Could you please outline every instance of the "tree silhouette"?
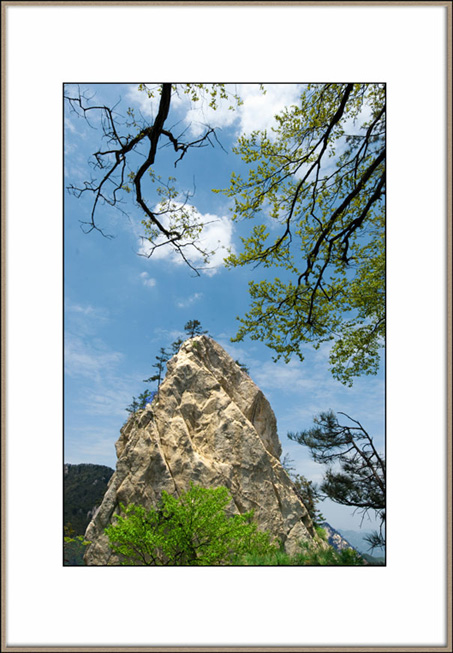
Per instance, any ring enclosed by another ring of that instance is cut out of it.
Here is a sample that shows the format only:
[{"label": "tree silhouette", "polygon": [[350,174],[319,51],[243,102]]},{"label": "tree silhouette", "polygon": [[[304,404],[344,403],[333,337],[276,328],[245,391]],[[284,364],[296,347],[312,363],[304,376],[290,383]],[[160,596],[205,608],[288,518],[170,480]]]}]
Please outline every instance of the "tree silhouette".
[{"label": "tree silhouette", "polygon": [[360,423],[342,412],[337,413],[349,419],[352,424],[340,424],[334,412],[328,411],[314,418],[315,427],[298,433],[288,433],[288,438],[308,447],[315,462],[329,465],[320,488],[325,496],[337,503],[356,508],[365,516],[371,509],[380,521],[380,531],[373,534],[371,543],[372,548],[385,545],[384,527],[385,523],[386,491],[386,472],[384,456],[376,450],[373,440]]},{"label": "tree silhouette", "polygon": [[190,320],[185,324],[184,329],[186,332],[189,338],[192,338],[197,335],[207,334],[208,332],[206,330],[202,330],[201,323],[197,320]]},{"label": "tree silhouette", "polygon": [[161,347],[159,355],[155,357],[157,362],[152,366],[157,369],[157,373],[146,379],[142,382],[148,383],[153,382],[157,382],[157,397],[159,397],[159,388],[162,381],[166,364],[169,359],[170,355],[165,348]]},{"label": "tree silhouette", "polygon": [[[116,106],[109,106],[94,103],[93,98],[73,85],[66,85],[64,97],[70,111],[85,119],[91,127],[95,128],[91,120],[92,115],[100,120],[103,145],[91,156],[91,177],[78,186],[71,184],[67,189],[78,198],[87,193],[93,196],[92,210],[88,219],[81,222],[85,233],[95,230],[107,237],[112,237],[100,227],[96,218],[99,207],[106,204],[119,210],[127,216],[124,199],[128,193],[133,193],[135,202],[143,216],[142,224],[145,234],[141,237],[147,244],[148,259],[160,247],[167,246],[174,250],[190,268],[199,274],[197,267],[190,261],[190,250],[195,251],[197,260],[201,256],[203,263],[207,263],[212,253],[203,246],[200,240],[205,224],[188,203],[193,193],[186,192],[184,198],[175,186],[176,178],[170,176],[166,182],[155,170],[158,150],[167,145],[175,152],[175,168],[191,149],[205,147],[218,141],[214,129],[208,126],[200,137],[193,140],[186,140],[186,129],[177,134],[175,126],[168,126],[171,106],[176,96],[186,94],[195,103],[204,98],[215,111],[219,102],[225,100],[232,101],[231,109],[240,102],[239,96],[227,92],[224,84],[180,84],[162,83],[151,87],[145,84],[139,84],[139,90],[158,101],[158,110],[152,122],[136,116],[134,110],[129,107],[126,117],[122,117]],[[151,191],[146,185],[151,180]]]}]

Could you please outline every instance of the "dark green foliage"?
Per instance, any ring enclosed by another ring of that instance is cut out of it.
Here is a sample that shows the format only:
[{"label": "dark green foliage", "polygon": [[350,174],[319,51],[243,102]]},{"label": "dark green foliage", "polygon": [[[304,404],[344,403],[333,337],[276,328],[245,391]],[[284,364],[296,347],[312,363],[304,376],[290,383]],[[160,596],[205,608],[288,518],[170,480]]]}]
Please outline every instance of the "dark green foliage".
[{"label": "dark green foliage", "polygon": [[145,383],[150,382],[157,382],[158,388],[161,383],[165,366],[169,359],[170,355],[165,348],[161,347],[160,350],[160,354],[154,358],[156,358],[156,363],[152,365],[157,370],[157,374],[153,375],[144,381]]},{"label": "dark green foliage", "polygon": [[300,545],[300,552],[291,556],[286,553],[281,549],[269,553],[264,555],[246,554],[236,560],[236,564],[243,565],[252,566],[362,566],[364,562],[360,555],[355,551],[351,549],[344,550],[339,552],[332,547],[321,547],[314,543],[310,542],[302,542]]},{"label": "dark green foliage", "polygon": [[314,547],[308,543],[302,543],[302,552],[300,555],[301,562],[298,564],[311,565],[334,566],[362,566],[364,562],[360,555],[353,549],[344,549],[340,551],[336,551],[332,546],[326,549],[319,549]]},{"label": "dark green foliage", "polygon": [[[166,365],[170,358],[178,352],[184,341],[184,338],[178,338],[167,348],[161,347],[158,355],[155,357],[156,361],[152,367],[156,368],[156,373],[152,375],[148,378],[143,380],[144,383],[156,383],[157,390],[153,391],[149,389],[140,394],[138,398],[134,396],[130,405],[125,410],[131,414],[135,414],[139,410],[145,408],[146,404],[153,400],[155,395],[159,396],[159,388],[163,380]],[[189,338],[199,335],[208,333],[201,329],[201,323],[197,320],[193,320],[186,323],[184,328]]]},{"label": "dark green foliage", "polygon": [[292,478],[294,471],[295,473],[295,468],[293,465],[294,461],[287,452],[284,457],[281,461],[281,464],[283,468],[287,473],[290,478]]},{"label": "dark green foliage", "polygon": [[[184,338],[178,338],[169,346],[169,350],[163,347],[160,348],[159,355],[155,357],[156,361],[153,365],[157,372],[148,378],[143,380],[144,383],[157,383],[157,396],[159,393],[159,388],[163,380],[166,365],[169,359],[178,352],[184,341]],[[184,328],[189,338],[199,335],[208,333],[201,329],[201,323],[197,320],[193,320],[186,323]],[[140,400],[142,396],[156,394],[147,390],[136,401],[135,396],[131,405],[126,410],[133,414],[138,410],[145,407],[149,400]]]},{"label": "dark green foliage", "polygon": [[170,346],[172,355],[176,354],[179,350],[184,341],[184,339],[182,338],[177,338]]},{"label": "dark green foliage", "polygon": [[317,503],[321,499],[321,495],[316,484],[309,480],[304,475],[297,474],[292,477],[296,493],[299,497],[306,508],[313,523],[316,526],[323,522],[325,518],[324,517],[317,507]]},{"label": "dark green foliage", "polygon": [[252,512],[229,516],[226,510],[231,501],[231,496],[225,487],[206,489],[192,484],[189,490],[178,498],[163,492],[160,507],[147,510],[137,505],[120,506],[124,514],[116,516],[117,521],[105,529],[112,551],[120,555],[122,565],[182,565],[186,566],[230,565],[235,557],[248,553],[263,555],[275,549],[276,545],[272,543],[269,534],[259,531],[254,521]]},{"label": "dark green foliage", "polygon": [[81,464],[77,465],[65,464],[63,484],[64,488],[64,526],[72,528],[72,532],[75,536],[84,534],[90,519],[88,515],[93,509],[101,504],[108,483],[114,470],[106,466],[90,464]]},{"label": "dark green foliage", "polygon": [[293,465],[293,461],[288,454],[286,454],[281,462],[282,466],[285,470],[292,481],[296,493],[306,508],[315,527],[324,521],[324,517],[317,507],[317,503],[322,499],[321,495],[316,484],[309,480],[304,476],[299,474],[295,474],[295,469]]},{"label": "dark green foliage", "polygon": [[369,551],[373,551],[376,549],[380,549],[385,546],[385,538],[382,532],[374,531],[364,537],[364,541],[369,545]]},{"label": "dark green foliage", "polygon": [[328,536],[326,530],[322,526],[318,525],[316,525],[315,528],[315,530],[317,534],[322,540],[326,541],[328,540]]},{"label": "dark green foliage", "polygon": [[368,565],[375,566],[385,566],[385,557],[381,556],[373,556],[369,554],[363,553],[361,553],[361,555],[367,563]]},{"label": "dark green foliage", "polygon": [[291,557],[281,549],[279,549],[265,555],[260,555],[249,553],[234,559],[234,564],[238,566],[292,566],[298,564],[295,557]]},{"label": "dark green foliage", "polygon": [[186,332],[188,336],[188,338],[192,338],[197,335],[207,334],[208,332],[204,330],[202,330],[201,325],[201,323],[197,320],[190,320],[185,324],[184,329]]},{"label": "dark green foliage", "polygon": [[287,433],[290,439],[308,447],[315,461],[329,465],[320,489],[325,496],[338,503],[356,508],[365,515],[371,509],[381,521],[380,533],[373,534],[372,541],[373,546],[383,546],[385,542],[383,531],[385,520],[386,487],[385,482],[385,459],[375,448],[372,439],[359,422],[342,413],[353,424],[341,425],[333,412],[329,411],[314,419],[316,427],[299,433]]},{"label": "dark green foliage", "polygon": [[90,543],[80,535],[76,535],[71,525],[64,526],[63,560],[63,566],[84,566],[85,564],[83,558],[85,551],[85,547]]},{"label": "dark green foliage", "polygon": [[130,413],[132,414],[136,413],[140,406],[140,402],[137,400],[135,396],[134,396],[131,403],[125,410]]},{"label": "dark green foliage", "polygon": [[134,395],[132,402],[126,409],[126,411],[132,414],[136,413],[138,410],[143,409],[146,405],[148,403],[152,400],[154,393],[148,390],[147,390],[139,395],[137,400]]},{"label": "dark green foliage", "polygon": [[236,363],[241,369],[241,370],[248,374],[249,374],[249,370],[247,366],[246,365],[242,363],[237,360],[236,359]]}]

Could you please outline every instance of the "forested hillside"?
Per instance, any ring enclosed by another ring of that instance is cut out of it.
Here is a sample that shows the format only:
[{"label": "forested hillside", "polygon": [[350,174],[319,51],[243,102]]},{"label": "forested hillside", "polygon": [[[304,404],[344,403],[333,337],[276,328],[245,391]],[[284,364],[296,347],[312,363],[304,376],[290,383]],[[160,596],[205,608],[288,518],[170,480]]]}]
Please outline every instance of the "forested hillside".
[{"label": "forested hillside", "polygon": [[94,509],[101,503],[109,481],[114,470],[106,466],[93,464],[65,464],[64,469],[64,526],[72,529],[75,535],[83,535],[90,520]]}]

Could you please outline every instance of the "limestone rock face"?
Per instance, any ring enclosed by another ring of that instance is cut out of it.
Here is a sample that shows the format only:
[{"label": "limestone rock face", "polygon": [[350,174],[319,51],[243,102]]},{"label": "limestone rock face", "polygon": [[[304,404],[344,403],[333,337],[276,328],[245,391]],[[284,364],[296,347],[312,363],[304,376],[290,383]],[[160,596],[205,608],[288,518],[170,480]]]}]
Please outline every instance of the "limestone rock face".
[{"label": "limestone rock face", "polygon": [[299,540],[311,540],[314,535],[313,526],[305,507],[296,494],[289,478],[280,463],[281,447],[277,433],[276,419],[267,399],[250,378],[215,341],[205,336],[198,336],[185,341],[178,353],[167,363],[167,373],[153,402],[132,416],[123,427],[116,445],[118,461],[101,505],[87,528],[86,537],[92,544],[86,548],[85,560],[88,565],[118,564],[118,559],[110,552],[104,530],[119,510],[119,504],[136,503],[148,508],[158,504],[163,490],[177,496],[189,489],[191,482],[209,488],[227,486],[233,498],[231,512],[241,513],[254,509],[254,515],[261,529],[269,531],[283,543],[288,554],[297,551]]}]

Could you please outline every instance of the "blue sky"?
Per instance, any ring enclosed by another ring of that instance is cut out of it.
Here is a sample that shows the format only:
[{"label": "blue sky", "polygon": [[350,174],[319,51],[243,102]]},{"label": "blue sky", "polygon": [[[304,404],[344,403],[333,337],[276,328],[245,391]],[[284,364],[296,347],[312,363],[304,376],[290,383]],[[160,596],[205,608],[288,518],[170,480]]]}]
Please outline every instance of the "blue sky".
[{"label": "blue sky", "polygon": [[[268,398],[276,415],[283,454],[289,455],[297,472],[316,482],[321,482],[324,467],[314,463],[305,449],[287,439],[286,433],[311,427],[315,415],[325,410],[343,411],[361,422],[372,436],[380,449],[384,449],[384,377],[383,364],[378,375],[356,379],[351,389],[333,379],[328,367],[328,345],[316,350],[308,348],[304,362],[272,362],[273,352],[263,344],[249,339],[239,343],[230,343],[238,328],[237,316],[243,316],[249,307],[248,282],[257,278],[273,278],[271,270],[238,268],[225,270],[222,262],[227,249],[240,250],[240,237],[246,235],[252,224],[233,224],[229,219],[231,201],[211,189],[228,187],[231,172],[241,170],[241,162],[230,150],[239,133],[271,126],[274,115],[286,105],[296,102],[301,89],[294,85],[268,86],[264,96],[256,85],[239,85],[236,89],[245,102],[235,113],[222,106],[215,114],[205,107],[204,112],[196,111],[184,98],[173,104],[168,125],[178,123],[196,138],[203,122],[215,126],[222,146],[191,150],[175,169],[170,147],[158,151],[156,169],[163,177],[174,174],[182,191],[196,191],[190,202],[204,220],[211,222],[206,233],[206,246],[219,248],[209,268],[198,276],[162,247],[147,259],[139,236],[143,234],[138,209],[131,203],[124,205],[128,218],[111,207],[101,207],[96,219],[99,226],[115,238],[105,238],[98,232],[84,233],[80,221],[88,220],[93,198],[86,195],[78,199],[65,190],[64,291],[65,331],[65,462],[105,464],[115,469],[116,459],[114,444],[128,415],[125,409],[147,386],[141,381],[154,373],[153,363],[160,349],[184,334],[183,327],[188,320],[198,319],[216,341],[248,367],[250,375]],[[65,186],[82,184],[89,175],[88,158],[100,147],[99,121],[92,115],[91,126],[67,110],[65,116]],[[97,104],[118,104],[117,109],[123,116],[130,106],[149,118],[155,111],[155,104],[137,90],[137,84],[111,84],[107,85],[81,85]],[[319,506],[328,521],[336,528],[359,528],[362,519],[351,510],[326,501]],[[365,519],[362,527],[368,531],[375,524]]]}]

